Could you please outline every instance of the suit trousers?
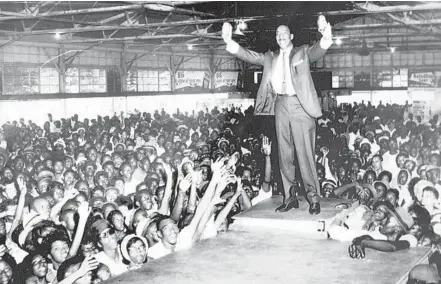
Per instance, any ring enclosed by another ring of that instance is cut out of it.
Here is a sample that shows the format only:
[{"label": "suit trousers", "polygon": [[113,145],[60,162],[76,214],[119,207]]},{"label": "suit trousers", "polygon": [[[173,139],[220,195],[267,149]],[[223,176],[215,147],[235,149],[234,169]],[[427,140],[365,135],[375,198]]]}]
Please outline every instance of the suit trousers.
[{"label": "suit trousers", "polygon": [[284,203],[291,197],[290,192],[290,188],[295,182],[295,161],[297,156],[298,164],[307,196],[308,202],[319,202],[319,194],[320,188],[316,169],[315,156],[315,150],[316,128],[315,119],[307,114],[304,110],[296,96],[292,97],[288,96],[277,96],[275,106],[275,121],[278,146],[279,165],[285,194]]}]

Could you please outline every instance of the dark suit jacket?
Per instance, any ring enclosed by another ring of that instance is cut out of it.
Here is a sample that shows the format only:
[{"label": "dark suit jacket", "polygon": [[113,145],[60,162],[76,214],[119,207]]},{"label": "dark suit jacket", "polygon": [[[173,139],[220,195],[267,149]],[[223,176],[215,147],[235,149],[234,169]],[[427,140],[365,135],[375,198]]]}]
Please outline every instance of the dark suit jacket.
[{"label": "dark suit jacket", "polygon": [[[320,41],[312,46],[305,45],[293,48],[290,54],[290,64],[292,83],[301,104],[306,113],[312,117],[316,118],[322,115],[320,104],[310,72],[310,64],[316,61],[324,56],[327,50],[320,47]],[[255,115],[274,115],[274,107],[276,96],[271,84],[272,68],[276,65],[279,54],[279,51],[275,52],[269,51],[265,53],[259,53],[240,47],[238,52],[235,55],[240,59],[249,63],[264,66],[263,74],[261,83],[259,87],[255,104]]]}]

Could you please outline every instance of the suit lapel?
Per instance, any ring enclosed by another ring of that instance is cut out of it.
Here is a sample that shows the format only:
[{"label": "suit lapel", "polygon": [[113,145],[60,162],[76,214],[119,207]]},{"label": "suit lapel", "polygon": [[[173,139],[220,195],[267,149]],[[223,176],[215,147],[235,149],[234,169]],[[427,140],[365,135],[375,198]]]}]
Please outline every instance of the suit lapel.
[{"label": "suit lapel", "polygon": [[272,69],[273,71],[276,66],[277,62],[278,59],[280,54],[280,50],[278,50],[274,52],[274,55],[272,61]]}]

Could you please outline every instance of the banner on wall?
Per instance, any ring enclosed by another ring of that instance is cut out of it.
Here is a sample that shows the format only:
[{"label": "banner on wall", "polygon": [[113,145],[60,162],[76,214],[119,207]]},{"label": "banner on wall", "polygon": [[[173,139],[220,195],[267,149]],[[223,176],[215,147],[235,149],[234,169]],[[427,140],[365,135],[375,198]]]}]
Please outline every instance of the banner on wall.
[{"label": "banner on wall", "polygon": [[202,71],[178,71],[175,76],[176,81],[175,82],[175,90],[178,92],[195,92],[208,91],[209,89],[210,76],[208,72]]},{"label": "banner on wall", "polygon": [[439,89],[433,88],[408,88],[409,95],[412,100],[412,112],[414,115],[414,117],[421,116],[423,122],[428,122],[436,111],[435,95]]},{"label": "banner on wall", "polygon": [[214,87],[216,91],[236,91],[238,83],[238,76],[239,72],[216,72],[215,77]]},{"label": "banner on wall", "polygon": [[425,70],[409,70],[409,87],[429,87],[436,88],[436,87],[440,88],[441,86],[441,71]]}]

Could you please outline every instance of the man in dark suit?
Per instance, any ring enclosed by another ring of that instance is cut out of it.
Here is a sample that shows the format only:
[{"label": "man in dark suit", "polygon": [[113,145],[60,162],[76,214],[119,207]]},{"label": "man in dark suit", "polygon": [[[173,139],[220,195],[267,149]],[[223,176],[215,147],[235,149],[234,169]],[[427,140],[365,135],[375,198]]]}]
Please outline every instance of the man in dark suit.
[{"label": "man in dark suit", "polygon": [[257,95],[255,106],[255,115],[275,115],[275,122],[279,153],[279,162],[284,190],[284,203],[275,210],[285,212],[293,208],[299,208],[294,185],[295,181],[295,158],[297,157],[308,201],[310,205],[309,212],[313,214],[320,214],[320,188],[316,171],[315,154],[316,119],[322,115],[320,104],[310,72],[310,64],[323,57],[328,49],[332,44],[332,32],[331,27],[324,17],[320,15],[318,23],[322,39],[312,46],[305,45],[295,48],[292,43],[293,35],[287,26],[282,25],[277,28],[276,37],[280,50],[276,52],[257,53],[242,47],[232,40],[232,26],[228,23],[224,23],[222,34],[223,38],[227,45],[227,50],[241,60],[264,67],[262,80]]}]

